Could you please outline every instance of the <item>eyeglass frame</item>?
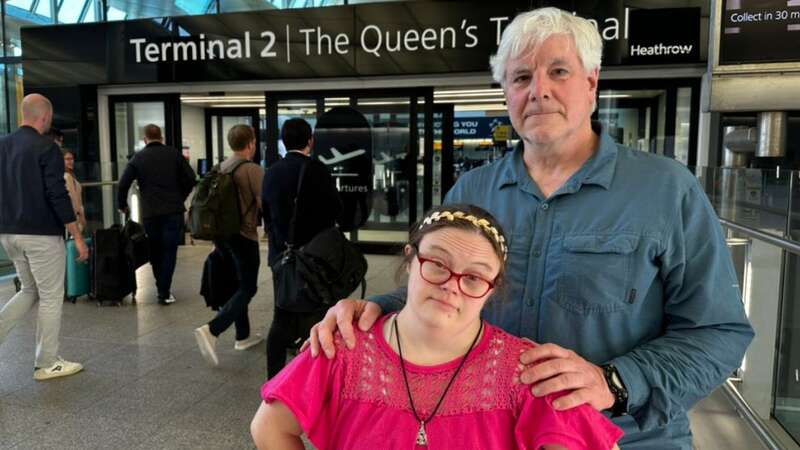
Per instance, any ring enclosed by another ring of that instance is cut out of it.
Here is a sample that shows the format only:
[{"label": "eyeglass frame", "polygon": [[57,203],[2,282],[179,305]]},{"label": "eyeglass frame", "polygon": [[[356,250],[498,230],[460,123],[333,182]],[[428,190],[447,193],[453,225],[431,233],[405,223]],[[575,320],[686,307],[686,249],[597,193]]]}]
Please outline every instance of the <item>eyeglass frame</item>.
[{"label": "eyeglass frame", "polygon": [[[446,265],[436,260],[422,257],[417,248],[416,257],[419,263],[419,273],[421,278],[428,283],[438,286],[442,286],[455,277],[459,292],[467,297],[475,299],[479,299],[483,297],[495,287],[495,283],[475,274],[467,273],[459,273],[454,271]],[[461,286],[461,277],[468,276],[477,278],[487,283],[489,287],[484,293],[479,296],[474,296],[466,293]],[[442,266],[449,274],[448,278],[440,283],[438,283],[428,280],[423,274],[422,268],[425,262],[430,262]]]}]

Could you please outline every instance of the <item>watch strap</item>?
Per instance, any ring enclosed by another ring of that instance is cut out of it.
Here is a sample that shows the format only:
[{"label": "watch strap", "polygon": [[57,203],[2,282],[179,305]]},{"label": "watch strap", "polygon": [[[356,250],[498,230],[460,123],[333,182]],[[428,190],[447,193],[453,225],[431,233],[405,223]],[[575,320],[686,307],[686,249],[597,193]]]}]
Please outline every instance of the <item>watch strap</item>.
[{"label": "watch strap", "polygon": [[606,383],[615,400],[613,406],[607,410],[611,412],[613,418],[627,415],[628,403],[628,392],[616,368],[612,363],[601,366],[603,370]]}]

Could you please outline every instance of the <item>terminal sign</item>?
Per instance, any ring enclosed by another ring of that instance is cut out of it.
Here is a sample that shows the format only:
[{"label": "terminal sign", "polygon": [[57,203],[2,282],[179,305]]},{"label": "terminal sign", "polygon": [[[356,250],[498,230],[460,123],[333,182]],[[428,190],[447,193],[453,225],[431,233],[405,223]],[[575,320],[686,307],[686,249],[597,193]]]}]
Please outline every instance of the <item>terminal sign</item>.
[{"label": "terminal sign", "polygon": [[[495,53],[502,33],[517,14],[531,8],[531,0],[511,0],[500,2],[463,2],[447,1],[370,3],[317,8],[254,11],[174,17],[167,21],[147,19],[79,25],[24,28],[21,32],[25,47],[23,62],[27,86],[64,86],[136,83],[203,82],[304,78],[359,77],[399,75],[487,72],[489,57]],[[667,9],[650,10],[628,7],[624,1],[606,2],[579,0],[565,5],[568,11],[587,18],[597,29],[604,43],[603,66],[699,61],[697,30],[700,26],[699,14]]]}]

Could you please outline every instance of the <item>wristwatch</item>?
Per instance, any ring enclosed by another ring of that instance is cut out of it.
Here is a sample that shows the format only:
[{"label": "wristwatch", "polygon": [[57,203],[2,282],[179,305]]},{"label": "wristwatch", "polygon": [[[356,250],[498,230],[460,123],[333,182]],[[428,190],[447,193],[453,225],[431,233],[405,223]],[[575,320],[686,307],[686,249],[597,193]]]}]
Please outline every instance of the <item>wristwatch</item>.
[{"label": "wristwatch", "polygon": [[628,392],[615,366],[611,364],[608,364],[601,366],[603,370],[605,379],[609,389],[615,399],[613,406],[607,410],[612,413],[612,417],[617,417],[627,415],[628,399]]}]

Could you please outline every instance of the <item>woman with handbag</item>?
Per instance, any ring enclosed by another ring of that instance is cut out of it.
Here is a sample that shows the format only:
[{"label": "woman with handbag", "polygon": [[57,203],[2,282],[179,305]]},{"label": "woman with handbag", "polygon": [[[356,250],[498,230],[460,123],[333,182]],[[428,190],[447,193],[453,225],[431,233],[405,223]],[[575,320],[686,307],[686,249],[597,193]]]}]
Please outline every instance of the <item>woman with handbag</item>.
[{"label": "woman with handbag", "polygon": [[73,151],[64,147],[62,150],[64,161],[65,170],[64,174],[64,178],[66,186],[78,224],[81,233],[86,227],[86,221],[82,199],[82,187],[76,178],[74,172],[75,156]]},{"label": "woman with handbag", "polygon": [[384,316],[368,332],[356,331],[358,345],[350,351],[337,335],[335,359],[312,358],[308,349],[262,388],[262,403],[250,427],[259,450],[303,448],[300,435],[305,434],[318,449],[404,449],[415,448],[448,449],[614,449],[623,431],[589,405],[558,412],[552,403],[560,394],[536,398],[527,387],[514,380],[521,370],[517,355],[534,345],[482,321],[481,312],[487,301],[500,301],[508,247],[502,229],[489,213],[472,205],[451,205],[436,207],[411,229],[402,267],[408,274],[408,299],[401,312]]}]

